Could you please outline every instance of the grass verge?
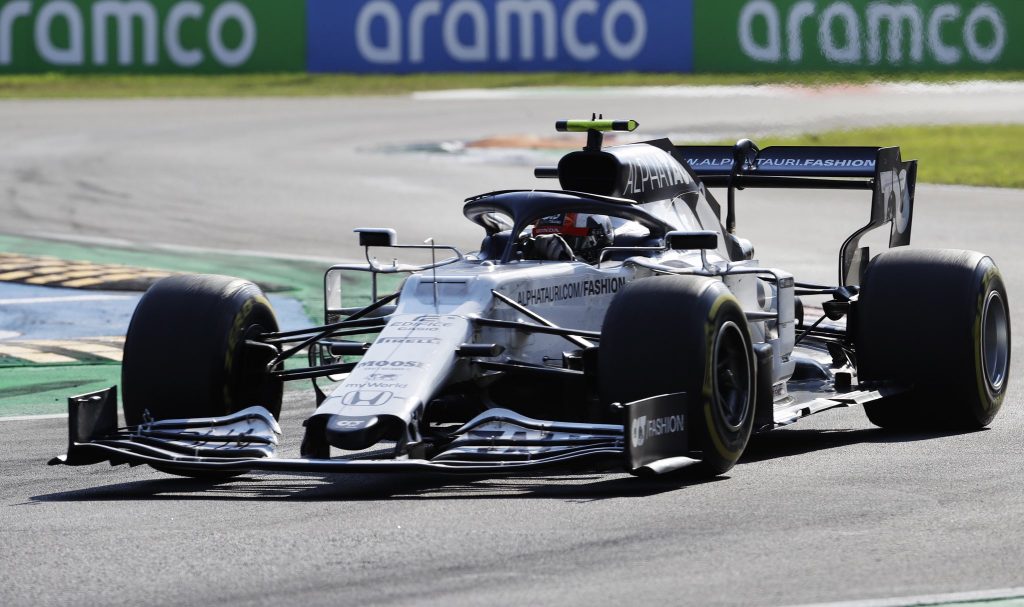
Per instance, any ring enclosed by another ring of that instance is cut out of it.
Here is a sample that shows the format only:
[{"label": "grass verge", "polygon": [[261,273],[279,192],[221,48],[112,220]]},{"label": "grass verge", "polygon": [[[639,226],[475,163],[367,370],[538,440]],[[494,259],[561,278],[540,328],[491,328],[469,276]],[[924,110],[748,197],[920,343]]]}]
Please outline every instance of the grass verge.
[{"label": "grass verge", "polygon": [[215,253],[156,251],[143,251],[123,248],[78,244],[70,242],[5,235],[0,235],[0,251],[27,255],[48,256],[74,261],[82,260],[102,264],[121,264],[179,272],[223,274],[245,278],[263,284],[281,286],[281,292],[301,301],[308,317],[318,320],[323,317],[323,274],[326,268],[324,264],[316,262]]},{"label": "grass verge", "polygon": [[943,82],[970,80],[1024,80],[1023,71],[970,73],[880,73],[864,72],[842,73],[689,74],[671,73],[457,73],[390,75],[320,74],[291,73],[271,74],[193,75],[124,75],[80,74],[0,75],[0,98],[87,98],[321,96],[392,95],[426,90],[544,86],[607,86],[732,85],[790,84],[814,86],[902,81]]},{"label": "grass verge", "polygon": [[928,183],[1024,188],[1024,156],[1021,142],[1024,138],[1024,125],[967,125],[939,126],[923,125],[919,126],[892,126],[811,134],[788,137],[760,137],[757,142],[762,148],[771,145],[840,145],[899,146],[904,159],[919,159],[918,182]]}]

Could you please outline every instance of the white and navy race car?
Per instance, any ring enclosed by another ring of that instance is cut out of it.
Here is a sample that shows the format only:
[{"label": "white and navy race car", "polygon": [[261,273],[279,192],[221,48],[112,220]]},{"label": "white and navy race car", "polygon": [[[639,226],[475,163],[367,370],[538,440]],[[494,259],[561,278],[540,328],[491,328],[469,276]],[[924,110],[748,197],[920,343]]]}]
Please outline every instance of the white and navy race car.
[{"label": "white and navy race car", "polygon": [[[974,251],[909,249],[917,162],[902,162],[898,148],[840,147],[771,147],[761,150],[747,139],[732,147],[676,146],[666,139],[603,148],[603,132],[636,129],[635,121],[586,120],[557,122],[558,130],[587,133],[587,145],[534,174],[559,180],[560,189],[499,190],[467,199],[463,214],[486,232],[479,252],[465,254],[450,246],[399,244],[392,229],[357,229],[368,263],[333,266],[325,274],[325,325],[280,332],[271,307],[257,286],[241,279],[208,275],[175,276],[158,282],[142,297],[127,333],[121,385],[125,426],[118,424],[116,389],[70,398],[69,451],[51,462],[78,466],[100,462],[148,464],[167,473],[195,476],[228,476],[249,471],[437,471],[455,473],[518,473],[551,466],[658,473],[684,468],[708,477],[725,473],[740,459],[751,436],[833,407],[863,405],[870,420],[882,428],[971,430],[990,424],[1005,398],[1010,364],[1010,319],[1006,289],[992,259]],[[784,270],[759,265],[750,242],[735,236],[737,189],[778,188],[859,189],[871,194],[870,220],[840,247],[836,285],[806,284]],[[283,381],[312,380],[317,405],[305,421],[300,458],[277,457]],[[888,229],[890,249],[872,257],[859,240],[872,229]],[[384,250],[389,260],[412,252],[434,256],[419,266],[377,261],[374,252]],[[724,214],[708,188],[727,189]]]}]

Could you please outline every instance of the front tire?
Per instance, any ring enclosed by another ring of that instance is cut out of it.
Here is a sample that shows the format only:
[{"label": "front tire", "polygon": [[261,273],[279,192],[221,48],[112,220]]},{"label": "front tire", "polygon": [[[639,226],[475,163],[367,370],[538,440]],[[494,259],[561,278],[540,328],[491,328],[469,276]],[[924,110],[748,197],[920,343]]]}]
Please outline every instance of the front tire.
[{"label": "front tire", "polygon": [[1000,272],[990,257],[973,251],[896,249],[880,254],[868,265],[858,301],[855,337],[860,381],[894,381],[912,388],[909,392],[864,405],[869,420],[879,427],[897,430],[932,428],[966,431],[979,429],[991,423],[1001,407],[1007,388],[1010,365],[1010,319],[1007,294]]},{"label": "front tire", "polygon": [[259,333],[278,331],[278,326],[272,308],[259,287],[248,281],[220,275],[179,275],[160,280],[145,293],[134,312],[126,337],[122,370],[122,389],[125,417],[128,425],[139,425],[147,415],[152,420],[221,416],[255,405],[263,406],[277,418],[280,413],[283,391],[283,382],[268,375],[265,368],[270,359],[266,353],[245,347],[245,340]]},{"label": "front tire", "polygon": [[731,469],[741,456],[750,438],[754,421],[755,385],[755,364],[749,329],[740,304],[722,282],[707,277],[689,276],[667,276],[641,279],[629,284],[611,303],[603,325],[599,358],[599,386],[603,404],[630,402],[653,396],[683,391],[687,392],[691,446],[702,453],[697,471],[703,476],[717,476]]}]

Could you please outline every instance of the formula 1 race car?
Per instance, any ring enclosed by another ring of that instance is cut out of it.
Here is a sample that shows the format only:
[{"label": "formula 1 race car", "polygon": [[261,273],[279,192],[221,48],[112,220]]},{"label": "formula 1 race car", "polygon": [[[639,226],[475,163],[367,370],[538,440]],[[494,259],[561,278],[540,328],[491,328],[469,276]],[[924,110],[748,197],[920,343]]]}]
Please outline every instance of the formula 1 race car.
[{"label": "formula 1 race car", "polygon": [[[722,475],[740,459],[751,436],[834,407],[863,405],[871,422],[885,429],[977,429],[993,421],[1007,389],[1010,360],[1010,322],[1007,294],[998,269],[988,256],[970,251],[909,249],[917,163],[902,161],[898,147],[771,147],[761,150],[748,139],[729,146],[676,146],[666,139],[603,148],[603,132],[635,130],[636,121],[583,120],[557,122],[558,131],[587,133],[587,146],[535,171],[537,177],[558,179],[562,189],[499,191],[468,198],[463,214],[486,232],[478,252],[467,254],[441,244],[401,245],[390,229],[356,229],[368,263],[336,265],[325,274],[325,325],[281,332],[269,303],[255,284],[221,275],[172,276],[155,284],[140,301],[127,333],[121,382],[126,426],[118,427],[116,388],[69,399],[70,446],[53,464],[129,463],[187,476],[228,476],[249,471],[362,472],[424,470],[458,473],[516,473],[554,466],[663,474],[686,466],[700,476]],[[871,192],[870,221],[841,244],[836,285],[802,283],[784,270],[759,266],[750,242],[736,236],[736,190],[779,187]],[[312,379],[317,406],[305,423],[299,458],[276,457],[284,381]],[[877,228],[889,229],[889,249],[871,258],[860,237]],[[370,252],[384,248],[390,257],[420,253],[434,258],[419,265],[379,262]],[[726,188],[725,225],[720,206],[707,188]]]}]

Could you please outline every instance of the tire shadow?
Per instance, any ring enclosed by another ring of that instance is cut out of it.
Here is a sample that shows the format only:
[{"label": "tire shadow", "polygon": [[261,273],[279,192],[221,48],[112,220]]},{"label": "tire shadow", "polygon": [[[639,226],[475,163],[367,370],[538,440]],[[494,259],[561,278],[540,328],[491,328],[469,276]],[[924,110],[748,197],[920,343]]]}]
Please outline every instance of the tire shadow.
[{"label": "tire shadow", "polygon": [[[877,428],[865,429],[827,429],[786,429],[773,431],[753,436],[738,465],[805,454],[825,450],[866,443],[881,444],[904,443],[933,440],[974,433],[955,431],[898,432]],[[985,428],[974,432],[983,432],[989,430]]]}]

